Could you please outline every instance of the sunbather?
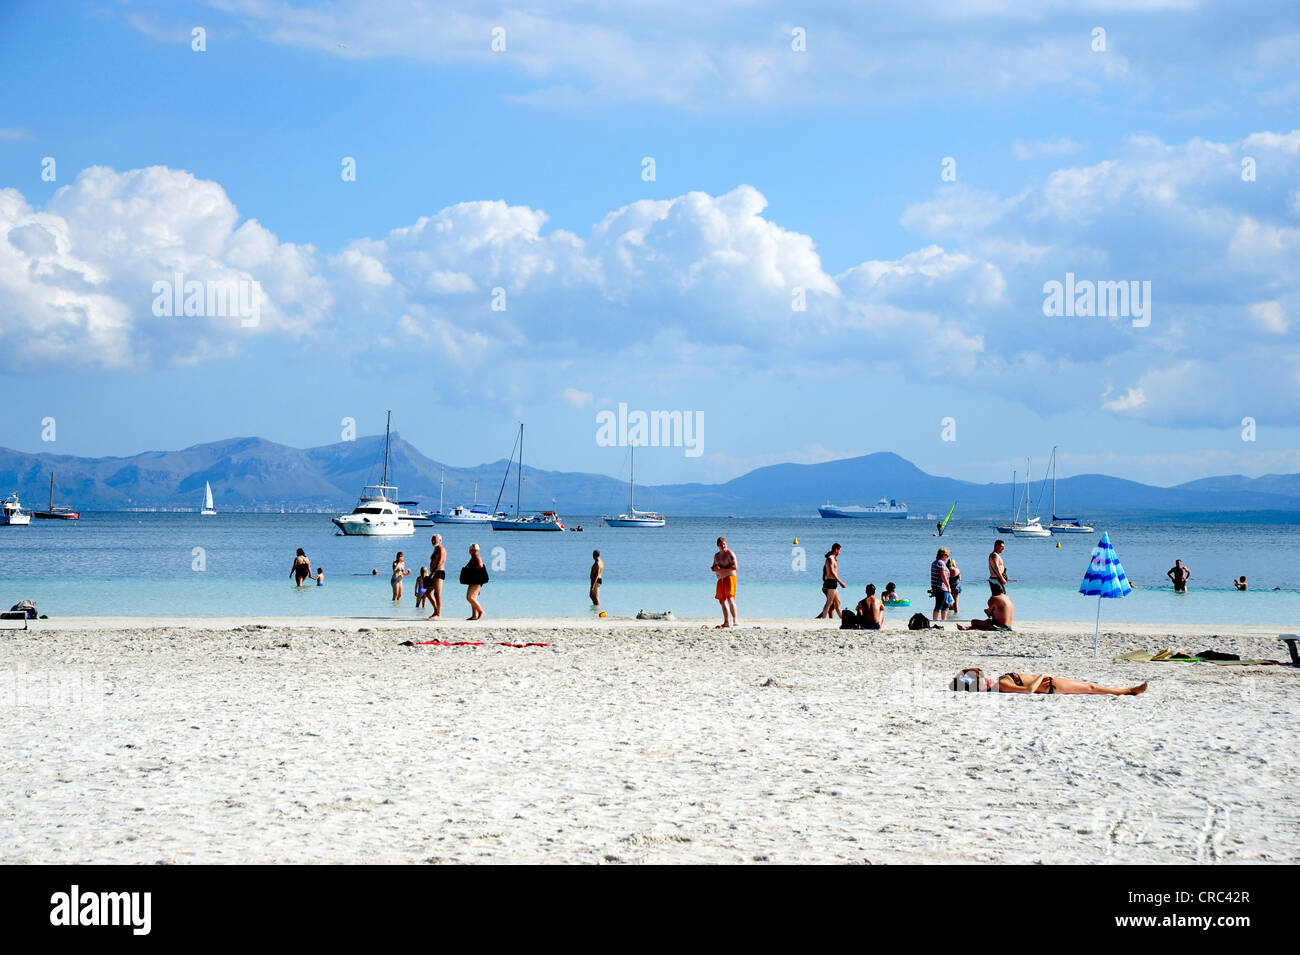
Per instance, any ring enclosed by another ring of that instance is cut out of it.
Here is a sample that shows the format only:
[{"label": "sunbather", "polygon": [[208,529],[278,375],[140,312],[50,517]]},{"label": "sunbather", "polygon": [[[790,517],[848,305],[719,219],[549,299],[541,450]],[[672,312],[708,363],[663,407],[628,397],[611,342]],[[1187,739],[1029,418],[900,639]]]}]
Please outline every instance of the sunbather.
[{"label": "sunbather", "polygon": [[984,675],[979,668],[962,669],[950,684],[951,689],[960,691],[1035,694],[1080,695],[1139,695],[1146,691],[1148,684],[1144,683],[1131,687],[1106,687],[1084,681],[1056,677],[1044,674],[1006,673],[995,680]]}]

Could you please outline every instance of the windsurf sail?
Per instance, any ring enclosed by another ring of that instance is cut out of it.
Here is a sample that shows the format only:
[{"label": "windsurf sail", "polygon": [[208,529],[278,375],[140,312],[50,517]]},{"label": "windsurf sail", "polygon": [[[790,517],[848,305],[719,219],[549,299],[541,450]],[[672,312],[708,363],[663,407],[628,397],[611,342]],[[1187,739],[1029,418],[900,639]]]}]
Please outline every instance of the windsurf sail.
[{"label": "windsurf sail", "polygon": [[957,505],[956,500],[940,524],[940,532],[944,531]]}]

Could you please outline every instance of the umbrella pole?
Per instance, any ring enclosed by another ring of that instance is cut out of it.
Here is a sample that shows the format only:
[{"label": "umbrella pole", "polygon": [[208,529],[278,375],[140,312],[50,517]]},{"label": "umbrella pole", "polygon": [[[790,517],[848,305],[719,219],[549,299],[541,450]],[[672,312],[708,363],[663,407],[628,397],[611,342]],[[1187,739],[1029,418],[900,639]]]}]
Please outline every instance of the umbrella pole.
[{"label": "umbrella pole", "polygon": [[1094,639],[1094,658],[1098,657],[1099,643],[1099,620],[1101,601],[1101,597],[1099,593],[1098,599],[1097,612],[1097,616]]}]

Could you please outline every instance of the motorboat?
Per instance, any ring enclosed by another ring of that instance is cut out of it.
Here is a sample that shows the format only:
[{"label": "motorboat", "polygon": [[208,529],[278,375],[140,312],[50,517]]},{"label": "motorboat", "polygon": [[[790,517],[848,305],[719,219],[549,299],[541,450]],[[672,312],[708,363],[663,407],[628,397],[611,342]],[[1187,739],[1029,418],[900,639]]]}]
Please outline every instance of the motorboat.
[{"label": "motorboat", "polygon": [[47,510],[37,510],[32,514],[36,519],[57,520],[79,520],[80,516],[79,512],[65,506],[54,504],[54,475],[52,472],[50,482],[50,495],[49,506]]},{"label": "motorboat", "polygon": [[634,505],[635,471],[634,444],[631,448],[631,465],[629,487],[629,508],[627,513],[614,516],[604,516],[603,520],[606,525],[612,527],[660,527],[665,526],[666,520],[663,516],[655,512],[637,511]]},{"label": "motorboat", "polygon": [[852,505],[841,507],[828,504],[817,508],[821,517],[827,518],[865,519],[870,518],[892,518],[905,519],[908,515],[908,508],[906,503],[883,497],[873,506]]},{"label": "motorboat", "polygon": [[0,505],[0,526],[25,526],[30,524],[32,518],[30,513],[23,510],[17,493],[15,492]]},{"label": "motorboat", "polygon": [[400,501],[397,487],[388,483],[391,415],[390,410],[386,426],[383,474],[379,484],[365,486],[357,505],[351,513],[336,518],[332,521],[345,536],[412,536],[415,528],[414,518]]},{"label": "motorboat", "polygon": [[[519,466],[517,474],[517,487],[515,517],[493,517],[490,522],[494,531],[564,531],[565,527],[557,512],[549,510],[524,515],[521,508],[524,427],[521,422],[517,444],[519,451]],[[510,466],[508,462],[506,477],[507,479]],[[513,449],[511,459],[513,462]],[[499,493],[497,505],[500,500]]]}]

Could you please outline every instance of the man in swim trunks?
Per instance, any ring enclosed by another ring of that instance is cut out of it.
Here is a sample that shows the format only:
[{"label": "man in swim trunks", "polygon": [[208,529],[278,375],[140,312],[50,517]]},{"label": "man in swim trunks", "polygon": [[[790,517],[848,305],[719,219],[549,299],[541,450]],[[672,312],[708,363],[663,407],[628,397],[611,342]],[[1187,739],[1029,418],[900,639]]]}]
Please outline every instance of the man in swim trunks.
[{"label": "man in swim trunks", "polygon": [[1010,630],[1014,619],[1014,605],[1010,598],[1003,592],[999,586],[989,599],[986,610],[986,619],[972,619],[969,626],[964,627],[958,623],[957,629],[961,631],[974,630],[998,630],[1003,629]]},{"label": "man in swim trunks", "polygon": [[599,589],[603,581],[603,572],[604,564],[599,550],[593,550],[593,564],[590,571],[590,586],[589,595],[592,602],[593,606],[600,606],[599,593]]},{"label": "man in swim trunks", "polygon": [[998,593],[994,586],[1001,587],[1001,592],[1005,593],[1008,581],[1007,572],[1004,562],[1001,556],[1005,548],[1005,542],[1001,539],[997,539],[988,558],[989,577],[988,581],[992,595]]},{"label": "man in swim trunks", "polygon": [[430,615],[429,619],[440,619],[442,606],[442,590],[446,575],[445,568],[447,553],[439,534],[434,534],[431,538],[432,549],[429,566],[429,577],[431,581],[430,592],[428,598],[432,603],[434,608],[434,613]]},{"label": "man in swim trunks", "polygon": [[723,616],[723,623],[718,628],[726,628],[738,625],[736,603],[738,562],[735,553],[729,549],[725,537],[718,537],[717,542],[718,551],[715,555],[711,569],[716,575],[715,597],[721,605]]},{"label": "man in swim trunks", "polygon": [[838,576],[838,556],[843,547],[838,543],[834,543],[830,551],[826,553],[823,569],[822,590],[825,596],[824,606],[816,619],[833,619],[839,613],[841,608],[838,588],[846,586]]},{"label": "man in swim trunks", "polygon": [[1238,580],[1234,580],[1234,587],[1239,591],[1247,591],[1249,587],[1245,576],[1243,574]]},{"label": "man in swim trunks", "polygon": [[1167,576],[1173,581],[1174,592],[1185,593],[1187,590],[1187,582],[1190,577],[1190,570],[1181,563],[1183,562],[1179,559],[1175,561],[1175,566],[1168,571]]},{"label": "man in swim trunks", "polygon": [[950,688],[957,691],[1071,695],[1140,695],[1146,691],[1148,684],[1144,683],[1131,687],[1107,687],[1084,681],[1056,677],[1044,674],[1005,673],[995,681],[988,677],[978,668],[968,668],[962,670],[950,683]]}]

